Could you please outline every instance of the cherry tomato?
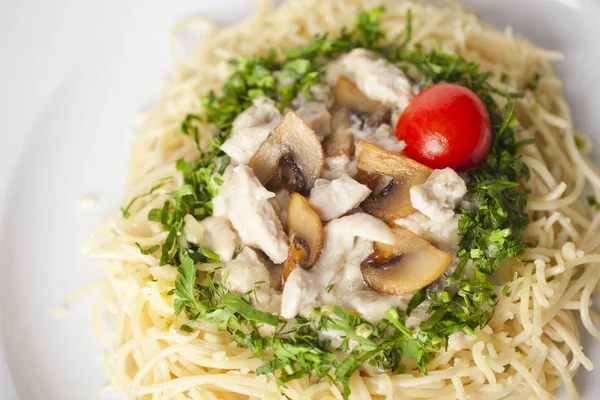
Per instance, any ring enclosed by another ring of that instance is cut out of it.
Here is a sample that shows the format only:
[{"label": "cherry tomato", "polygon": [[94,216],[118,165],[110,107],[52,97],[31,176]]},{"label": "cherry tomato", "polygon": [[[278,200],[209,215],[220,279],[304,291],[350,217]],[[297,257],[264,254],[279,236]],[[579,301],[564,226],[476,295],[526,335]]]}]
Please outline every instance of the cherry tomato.
[{"label": "cherry tomato", "polygon": [[491,146],[492,137],[490,117],[484,103],[473,91],[460,85],[447,83],[441,83],[430,86],[418,94],[411,102],[400,118],[396,128],[397,139],[406,141],[405,155],[429,167],[438,169],[448,167],[458,170],[466,170],[474,168],[486,158]]}]

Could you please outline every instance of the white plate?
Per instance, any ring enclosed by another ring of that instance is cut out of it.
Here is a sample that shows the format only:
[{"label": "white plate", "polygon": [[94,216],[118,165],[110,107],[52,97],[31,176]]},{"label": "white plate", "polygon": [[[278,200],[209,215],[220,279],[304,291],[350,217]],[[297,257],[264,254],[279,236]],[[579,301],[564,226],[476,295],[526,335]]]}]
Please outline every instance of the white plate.
[{"label": "white plate", "polygon": [[[0,49],[4,57],[0,67],[0,108],[3,122],[2,141],[0,148],[0,204],[3,215],[0,245],[0,317],[0,399],[45,399],[68,400],[119,398],[116,394],[99,396],[98,389],[106,382],[100,367],[101,348],[93,336],[90,324],[93,295],[74,304],[65,318],[54,318],[53,310],[62,305],[67,295],[102,278],[97,264],[80,255],[79,247],[101,217],[120,203],[123,191],[129,142],[127,132],[131,129],[134,111],[149,104],[158,96],[160,80],[168,74],[170,66],[167,39],[169,28],[182,17],[194,14],[210,15],[221,22],[231,22],[239,19],[253,8],[253,2],[239,0],[166,2],[158,0],[88,2],[70,1],[49,2],[22,0],[3,3],[0,18]],[[471,0],[484,19],[499,27],[511,24],[516,31],[543,46],[564,51],[567,60],[557,66],[565,82],[567,95],[574,110],[578,128],[600,138],[600,97],[600,66],[596,41],[600,36],[600,6],[591,0]],[[600,396],[600,382],[591,380],[592,374],[581,370],[577,379],[584,399]],[[86,195],[97,195],[100,200],[95,210],[80,210],[78,201]],[[585,349],[600,363],[600,345],[590,343]]]}]

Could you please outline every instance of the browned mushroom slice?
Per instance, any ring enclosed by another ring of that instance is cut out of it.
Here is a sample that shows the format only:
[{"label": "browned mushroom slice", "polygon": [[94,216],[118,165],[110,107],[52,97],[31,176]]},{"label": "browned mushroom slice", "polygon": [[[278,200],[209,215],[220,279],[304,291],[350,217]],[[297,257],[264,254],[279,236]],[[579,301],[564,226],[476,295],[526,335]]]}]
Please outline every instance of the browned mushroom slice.
[{"label": "browned mushroom slice", "polygon": [[288,257],[285,262],[282,274],[282,286],[284,285],[289,275],[296,267],[300,267],[304,269],[310,269],[317,261],[320,256],[323,249],[323,228],[322,223],[318,215],[310,206],[307,200],[301,195],[297,193],[293,193],[289,201],[286,223],[286,227],[290,240],[290,245],[288,249]]},{"label": "browned mushroom slice", "polygon": [[388,295],[400,295],[413,293],[432,283],[440,277],[452,262],[452,255],[436,248],[425,240],[404,228],[394,226],[392,229],[397,238],[396,243],[392,246],[379,243],[374,243],[374,251],[369,258],[361,264],[361,271],[366,284],[371,288],[381,294]]},{"label": "browned mushroom slice", "polygon": [[354,176],[355,180],[368,187],[373,193],[377,188],[380,175],[368,172],[362,170],[358,170],[355,177]]},{"label": "browned mushroom slice", "polygon": [[[381,219],[388,220],[395,220],[414,213],[416,209],[412,206],[410,198],[410,187],[425,182],[431,173],[431,169],[409,158],[376,146],[367,141],[358,139],[355,143],[358,170],[372,174],[385,175],[393,178],[387,186],[380,192],[367,198],[361,205],[363,210]],[[361,176],[370,176],[360,173],[357,177],[360,183]]]},{"label": "browned mushroom slice", "polygon": [[371,99],[361,92],[356,85],[345,77],[341,77],[337,80],[334,92],[334,106],[343,107],[362,113],[370,113],[385,114],[389,112],[391,108],[381,103]]},{"label": "browned mushroom slice", "polygon": [[354,138],[350,131],[351,124],[350,113],[348,109],[341,107],[336,107],[332,112],[332,118],[331,122],[332,126],[331,132],[329,136],[324,139],[323,146],[326,157],[338,156],[339,155],[344,154],[350,157],[353,153]]},{"label": "browned mushroom slice", "polygon": [[263,185],[267,184],[276,173],[281,159],[286,156],[294,162],[294,173],[301,174],[304,189],[309,191],[315,180],[319,178],[323,169],[324,159],[323,152],[320,141],[312,129],[293,111],[289,111],[280,123],[262,144],[251,160],[249,166],[253,169],[256,176]]},{"label": "browned mushroom slice", "polygon": [[270,188],[285,188],[290,192],[309,193],[311,188],[306,187],[306,182],[304,181],[304,177],[293,158],[288,154],[281,159],[277,170],[273,177],[263,186]]}]

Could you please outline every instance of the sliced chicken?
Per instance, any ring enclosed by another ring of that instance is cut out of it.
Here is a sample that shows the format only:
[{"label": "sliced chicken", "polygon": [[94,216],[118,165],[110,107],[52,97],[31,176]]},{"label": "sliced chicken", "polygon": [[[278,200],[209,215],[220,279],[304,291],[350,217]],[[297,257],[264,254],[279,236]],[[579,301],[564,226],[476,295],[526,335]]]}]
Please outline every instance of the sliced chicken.
[{"label": "sliced chicken", "polygon": [[332,118],[325,104],[317,102],[308,102],[296,110],[296,112],[301,119],[312,129],[319,138],[322,141],[331,133],[331,120]]},{"label": "sliced chicken", "polygon": [[449,168],[438,170],[434,170],[425,182],[421,184],[410,187],[410,195],[412,206],[433,220],[442,223],[451,220],[455,214],[454,209],[462,200],[467,191],[466,183],[453,169]]},{"label": "sliced chicken", "polygon": [[326,79],[330,86],[334,86],[339,78],[343,76],[354,82],[360,91],[372,100],[403,110],[407,107],[414,95],[409,81],[401,70],[383,59],[379,58],[372,52],[360,48],[355,49],[331,63],[328,67]]},{"label": "sliced chicken", "polygon": [[230,158],[240,164],[248,164],[253,156],[275,127],[278,125],[282,118],[281,114],[271,99],[260,97],[253,101],[253,105],[240,114],[233,122],[231,137],[220,147]]},{"label": "sliced chicken", "polygon": [[235,259],[227,264],[219,273],[220,277],[224,280],[223,284],[231,291],[241,296],[248,292],[252,292],[251,301],[256,301],[260,304],[268,304],[270,300],[270,274],[266,267],[259,259],[255,251],[247,247],[242,250]]},{"label": "sliced chicken", "polygon": [[351,210],[356,208],[360,203],[368,197],[371,191],[368,187],[356,181],[346,174],[343,174],[340,178],[330,181],[323,179],[318,179],[313,187],[308,201],[310,205],[317,213],[322,221],[328,221],[342,216]]},{"label": "sliced chicken", "polygon": [[241,165],[234,168],[229,178],[220,189],[218,196],[213,200],[214,208],[214,214],[218,216],[226,216],[230,221],[244,245],[260,249],[275,263],[283,263],[287,257],[287,237],[278,216],[269,200],[276,195],[265,189],[249,167]]},{"label": "sliced chicken", "polygon": [[192,215],[186,215],[184,219],[185,225],[184,232],[186,239],[190,242],[219,254],[221,262],[227,262],[232,260],[235,251],[240,242],[239,238],[226,218],[215,216],[211,216],[198,222]]}]

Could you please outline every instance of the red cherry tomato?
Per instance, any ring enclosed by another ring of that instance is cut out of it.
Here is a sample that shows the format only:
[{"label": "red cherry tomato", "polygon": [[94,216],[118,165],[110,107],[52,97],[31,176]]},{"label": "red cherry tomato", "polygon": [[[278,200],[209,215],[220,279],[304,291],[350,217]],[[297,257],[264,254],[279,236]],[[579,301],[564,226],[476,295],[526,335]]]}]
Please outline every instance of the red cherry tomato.
[{"label": "red cherry tomato", "polygon": [[490,150],[492,138],[490,117],[484,103],[473,91],[460,85],[447,83],[442,83],[433,85],[419,93],[411,102],[401,117],[396,128],[397,139],[406,141],[405,155],[429,167],[438,169],[448,167],[458,170],[467,170],[475,167],[485,159]]}]

